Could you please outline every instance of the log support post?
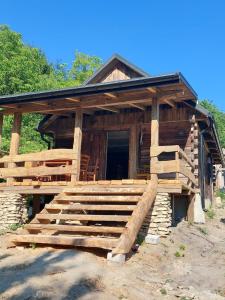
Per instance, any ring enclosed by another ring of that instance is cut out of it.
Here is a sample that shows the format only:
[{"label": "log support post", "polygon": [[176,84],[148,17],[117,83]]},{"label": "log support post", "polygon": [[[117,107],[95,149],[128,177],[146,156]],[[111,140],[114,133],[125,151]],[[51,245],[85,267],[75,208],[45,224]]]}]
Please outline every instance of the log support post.
[{"label": "log support post", "polygon": [[[12,156],[17,155],[19,151],[20,136],[21,132],[22,114],[20,113],[15,113],[14,116],[12,129],[11,134],[11,138],[9,155]],[[16,165],[15,163],[9,163],[8,166],[9,168],[13,168],[17,166]],[[8,184],[12,183],[14,180],[14,178],[8,178],[7,181]]]},{"label": "log support post", "polygon": [[80,171],[81,153],[82,134],[83,113],[83,112],[80,110],[76,112],[75,120],[74,133],[74,140],[73,145],[74,155],[75,157],[73,161],[73,168],[74,174],[72,174],[71,178],[71,182],[74,183],[75,181],[79,181]]},{"label": "log support post", "polygon": [[[152,109],[151,128],[151,147],[152,147],[156,147],[159,146],[159,103],[157,98],[155,96],[152,101]],[[157,174],[156,173],[156,165],[158,161],[158,157],[156,156],[151,156],[151,148],[150,149],[150,166],[151,178],[155,177],[158,178]]]},{"label": "log support post", "polygon": [[193,193],[189,196],[189,200],[187,212],[187,220],[190,222],[194,222],[194,207],[195,197],[195,193]]},{"label": "log support post", "polygon": [[134,125],[130,127],[129,144],[129,178],[132,179],[136,178],[137,168],[137,129],[135,125]]}]

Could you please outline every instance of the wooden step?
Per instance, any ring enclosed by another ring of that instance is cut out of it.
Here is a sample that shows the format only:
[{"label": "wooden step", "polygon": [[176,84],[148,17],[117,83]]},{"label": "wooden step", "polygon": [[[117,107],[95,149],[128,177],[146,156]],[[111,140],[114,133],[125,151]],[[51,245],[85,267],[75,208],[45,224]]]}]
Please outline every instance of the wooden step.
[{"label": "wooden step", "polygon": [[41,244],[58,245],[72,246],[91,247],[96,247],[106,249],[113,249],[116,245],[119,239],[115,238],[111,238],[85,237],[87,236],[81,237],[76,237],[63,235],[57,236],[50,235],[36,234],[28,234],[26,235],[14,235],[10,237],[11,242],[16,243],[14,244],[29,243]]},{"label": "wooden step", "polygon": [[76,203],[78,204],[72,204],[68,205],[62,204],[49,204],[45,205],[45,208],[48,210],[66,210],[75,211],[79,210],[92,211],[133,211],[136,206],[134,205],[100,205],[82,204]]},{"label": "wooden step", "polygon": [[77,196],[71,195],[67,195],[64,193],[59,195],[54,198],[54,202],[66,201],[75,202],[138,202],[141,198],[141,196],[133,195],[128,195],[130,196],[124,195],[106,195],[102,196],[98,195],[81,195]]},{"label": "wooden step", "polygon": [[115,227],[109,226],[89,226],[71,225],[67,225],[47,224],[26,224],[24,228],[29,231],[30,230],[43,230],[45,229],[50,230],[54,230],[64,232],[75,232],[104,233],[122,233],[124,229],[124,227],[119,227],[113,226]]},{"label": "wooden step", "polygon": [[84,187],[65,188],[63,192],[67,194],[90,194],[88,195],[95,194],[99,195],[110,194],[116,194],[120,195],[125,194],[131,194],[142,195],[145,190],[146,187],[144,186],[136,186],[138,187],[130,186],[110,186],[106,187],[90,186],[82,186]]},{"label": "wooden step", "polygon": [[55,214],[47,213],[43,213],[41,214],[37,214],[36,217],[39,220],[67,220],[76,221],[74,220],[83,221],[108,221],[123,222],[127,222],[130,218],[130,216],[118,215],[101,215],[81,214]]}]

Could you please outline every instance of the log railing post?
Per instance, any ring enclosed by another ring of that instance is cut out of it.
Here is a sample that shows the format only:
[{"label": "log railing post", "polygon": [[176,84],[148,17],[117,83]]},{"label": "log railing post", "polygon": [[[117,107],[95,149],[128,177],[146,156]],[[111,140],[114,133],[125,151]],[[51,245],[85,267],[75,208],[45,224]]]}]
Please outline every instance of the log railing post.
[{"label": "log railing post", "polygon": [[[22,115],[21,113],[15,113],[14,116],[12,129],[11,134],[11,138],[9,155],[12,156],[17,155],[19,151],[20,135],[21,131]],[[17,166],[16,165],[15,163],[9,163],[8,166],[9,168],[13,168]],[[14,178],[8,178],[7,181],[8,185],[9,184],[14,181]]]},{"label": "log railing post", "polygon": [[73,147],[74,153],[73,168],[74,174],[71,175],[71,182],[74,183],[74,182],[79,180],[80,172],[81,151],[82,135],[82,130],[83,116],[83,112],[80,110],[76,112],[75,120],[74,133],[74,138]]},{"label": "log railing post", "polygon": [[[159,103],[157,98],[155,96],[152,100],[152,109],[151,128],[151,147],[155,147],[159,146]],[[150,155],[150,166],[151,178],[154,177],[158,178],[158,177],[156,173],[156,165],[158,161],[158,157],[156,156],[151,156],[151,154]],[[151,149],[150,148],[150,153],[151,153]]]}]

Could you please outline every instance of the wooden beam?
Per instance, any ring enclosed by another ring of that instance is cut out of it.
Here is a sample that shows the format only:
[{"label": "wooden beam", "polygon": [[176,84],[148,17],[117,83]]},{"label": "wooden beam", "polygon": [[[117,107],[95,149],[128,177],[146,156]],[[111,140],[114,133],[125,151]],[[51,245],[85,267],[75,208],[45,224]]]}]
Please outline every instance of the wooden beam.
[{"label": "wooden beam", "polygon": [[164,99],[163,101],[170,106],[174,108],[176,106],[174,102],[172,101],[174,100]]},{"label": "wooden beam", "polygon": [[15,244],[28,243],[57,245],[75,246],[86,247],[102,248],[107,249],[113,249],[116,245],[119,239],[107,237],[109,238],[90,237],[78,236],[79,237],[69,236],[59,236],[39,234],[30,234],[24,235],[20,234],[22,235],[12,235],[9,240]]},{"label": "wooden beam", "polygon": [[148,97],[144,98],[133,98],[133,99],[129,97],[125,98],[112,98],[110,102],[106,99],[96,100],[89,100],[83,101],[77,105],[72,103],[70,104],[66,103],[62,105],[63,104],[55,104],[51,106],[41,107],[37,105],[36,107],[34,106],[21,106],[20,108],[16,108],[8,109],[4,110],[4,114],[11,114],[21,112],[25,113],[30,112],[48,113],[52,114],[55,112],[61,113],[66,112],[71,112],[71,110],[76,111],[76,109],[80,110],[81,109],[88,109],[90,108],[95,109],[97,105],[98,106],[107,107],[123,105],[138,104],[144,103],[149,104],[151,104],[151,98]]},{"label": "wooden beam", "polygon": [[68,100],[72,102],[80,102],[80,99],[79,98],[75,98],[69,97],[70,98],[65,98],[65,100]]},{"label": "wooden beam", "polygon": [[79,180],[80,172],[81,153],[82,134],[83,113],[83,112],[80,110],[76,112],[75,121],[74,132],[74,136],[73,149],[75,153],[75,159],[72,164],[74,168],[74,171],[75,175],[72,175],[71,178],[71,182],[75,183],[74,182]]},{"label": "wooden beam", "polygon": [[114,108],[108,107],[97,106],[96,108],[98,108],[102,110],[110,111],[111,112],[118,113],[119,111],[119,110]]},{"label": "wooden beam", "polygon": [[45,102],[38,101],[36,102],[31,102],[32,104],[37,105],[44,106],[48,106],[49,104]]},{"label": "wooden beam", "polygon": [[137,108],[143,111],[145,111],[145,107],[138,104],[131,103],[130,106]]},{"label": "wooden beam", "polygon": [[117,98],[117,96],[112,93],[105,93],[103,94],[111,98]]},{"label": "wooden beam", "polygon": [[30,168],[26,167],[14,167],[14,166],[6,168],[0,168],[0,176],[3,178],[14,178],[33,177],[38,177],[54,175],[56,175],[75,174],[73,166],[69,165],[67,166],[49,167],[45,166],[31,167]]},{"label": "wooden beam", "polygon": [[137,104],[145,103],[147,104],[151,104],[151,98],[147,97],[149,98],[133,99],[124,99],[126,98],[118,99],[120,98],[112,99],[110,102],[106,100],[98,101],[94,101],[92,100],[84,102],[83,103],[81,106],[82,109],[90,108],[94,108],[97,106],[105,107],[116,106],[124,105]]},{"label": "wooden beam", "polygon": [[0,159],[0,163],[19,163],[28,161],[29,162],[55,160],[71,160],[75,159],[74,151],[71,149],[52,149],[48,150],[44,150],[40,152],[35,153],[31,153],[16,155],[8,155],[1,158]]},{"label": "wooden beam", "polygon": [[121,233],[124,231],[124,227],[120,227],[116,226],[117,227],[107,226],[97,226],[73,225],[66,225],[48,224],[27,224],[26,226],[25,224],[25,229],[31,232],[32,231],[41,231],[46,229],[48,230],[68,232],[84,232],[104,233]]},{"label": "wooden beam", "polygon": [[150,87],[146,88],[146,90],[154,94],[156,94],[157,90],[155,89],[157,88]]}]

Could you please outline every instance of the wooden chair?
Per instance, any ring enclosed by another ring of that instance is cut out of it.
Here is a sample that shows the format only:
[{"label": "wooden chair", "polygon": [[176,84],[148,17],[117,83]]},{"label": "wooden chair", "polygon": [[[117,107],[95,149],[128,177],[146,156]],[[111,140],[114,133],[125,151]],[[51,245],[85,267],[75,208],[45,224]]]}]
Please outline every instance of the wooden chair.
[{"label": "wooden chair", "polygon": [[[72,164],[72,160],[48,160],[50,161],[39,162],[38,166],[56,167],[63,166],[67,166]],[[49,176],[41,176],[37,178],[40,181],[46,182],[55,181],[69,181],[71,176],[72,175],[51,175]]]},{"label": "wooden chair", "polygon": [[80,169],[80,180],[83,181],[87,181],[87,176],[88,168],[90,160],[90,156],[88,155],[86,155],[82,154],[81,156]]},{"label": "wooden chair", "polygon": [[88,167],[87,176],[87,181],[96,181],[97,177],[98,177],[97,175],[99,168],[99,159],[96,159],[96,162],[94,166],[90,166]]}]

